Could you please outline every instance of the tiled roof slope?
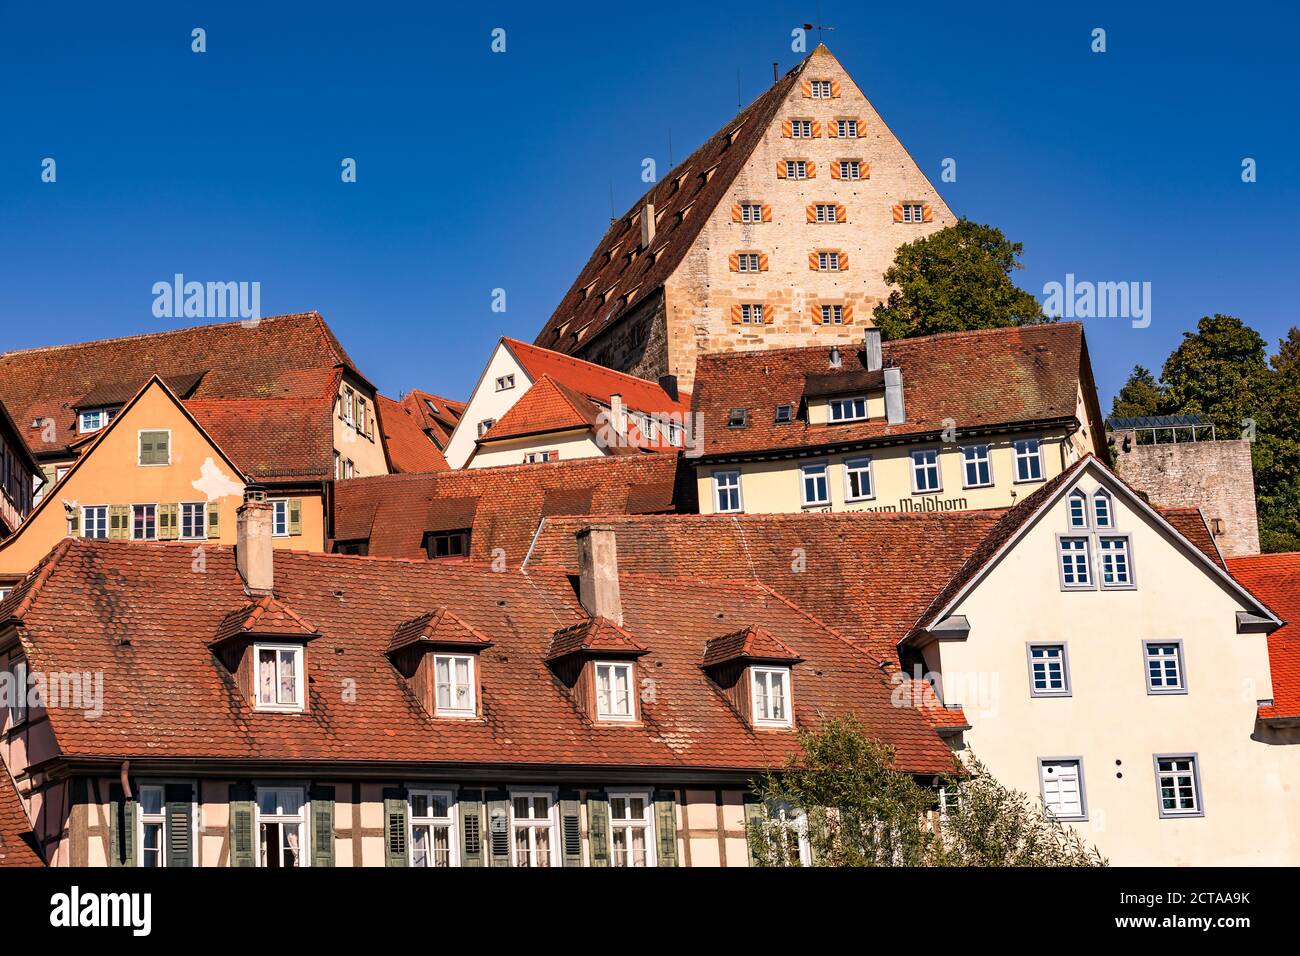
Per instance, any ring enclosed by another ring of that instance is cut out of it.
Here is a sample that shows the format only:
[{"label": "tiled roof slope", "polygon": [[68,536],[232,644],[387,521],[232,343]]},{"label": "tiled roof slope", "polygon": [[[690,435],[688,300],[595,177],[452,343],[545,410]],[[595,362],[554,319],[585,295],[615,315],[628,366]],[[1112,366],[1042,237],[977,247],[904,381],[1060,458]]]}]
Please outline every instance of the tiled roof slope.
[{"label": "tiled roof slope", "polygon": [[8,770],[0,764],[0,868],[45,866],[35,847],[35,840],[30,824]]},{"label": "tiled roof slope", "polygon": [[[189,397],[204,399],[257,398],[306,398],[319,396],[324,375],[341,366],[360,374],[318,312],[262,318],[256,325],[234,322],[150,334],[0,354],[0,398],[18,422],[32,452],[60,451],[77,438],[74,408],[88,395],[122,394],[129,399],[155,372],[169,382],[202,374]],[[41,430],[28,427],[33,419],[46,417],[56,421],[57,432],[54,443],[43,443]]]},{"label": "tiled roof slope", "polygon": [[632,410],[650,413],[674,412],[685,413],[691,409],[691,393],[679,391],[677,399],[672,399],[658,383],[616,371],[554,351],[506,338],[504,342],[534,381],[546,376],[582,395],[608,406],[614,394],[620,395],[625,406]]},{"label": "tiled roof slope", "polygon": [[448,470],[448,466],[444,456],[437,446],[421,427],[419,421],[410,413],[405,405],[382,395],[376,395],[376,401],[380,427],[393,471],[397,473],[418,473]]},{"label": "tiled roof slope", "polygon": [[431,528],[431,508],[448,501],[472,523],[471,559],[491,561],[494,549],[503,548],[510,568],[520,565],[543,515],[582,506],[587,514],[623,514],[634,508],[641,513],[673,511],[677,481],[687,493],[694,482],[690,470],[675,454],[642,455],[566,460],[561,462],[448,471],[421,475],[380,476],[339,481],[335,486],[333,538],[340,541],[368,540],[370,556],[422,558],[424,532],[456,528],[445,519],[439,528]]},{"label": "tiled roof slope", "polygon": [[1200,509],[1196,507],[1165,507],[1153,506],[1167,521],[1221,569],[1227,570],[1223,557],[1206,522]]},{"label": "tiled roof slope", "polygon": [[1246,587],[1287,623],[1267,636],[1273,687],[1273,707],[1260,707],[1260,717],[1267,719],[1300,719],[1300,552],[1231,557],[1227,559],[1228,569],[1237,581]]},{"label": "tiled roof slope", "polygon": [[557,381],[548,374],[543,374],[479,440],[480,444],[492,441],[571,429],[596,428],[598,409],[590,400]]},{"label": "tiled roof slope", "polygon": [[[810,54],[639,198],[628,211],[610,226],[581,272],[535,340],[535,345],[571,354],[617,322],[626,310],[623,295],[636,289],[636,296],[629,305],[635,305],[662,286],[690,249],[712,210],[724,197],[810,60]],[[641,234],[639,216],[647,202],[655,205],[657,229],[650,253],[642,251],[629,261],[628,253],[637,251]],[[691,212],[683,219],[680,214],[689,207]],[[611,292],[606,302],[601,295]]]},{"label": "tiled roof slope", "polygon": [[440,450],[445,448],[449,439],[465,409],[465,403],[455,401],[414,388],[402,397],[401,404],[417,421],[422,429],[434,442]]},{"label": "tiled roof slope", "polygon": [[[1005,512],[995,511],[901,514],[859,512],[828,514],[612,516],[599,519],[616,530],[620,570],[709,579],[746,578],[765,583],[884,660],[897,660],[896,644]],[[527,566],[577,569],[571,541],[576,531],[592,522],[588,517],[558,516],[545,519]]]},{"label": "tiled roof slope", "polygon": [[[884,420],[832,425],[809,425],[806,413],[789,424],[775,425],[775,407],[786,403],[799,410],[807,376],[860,376],[865,368],[862,354],[851,349],[842,350],[842,369],[834,374],[829,366],[831,347],[818,347],[702,354],[698,360],[694,389],[694,411],[703,414],[704,456],[738,454],[941,432],[945,419],[953,419],[959,428],[1064,420],[1076,416],[1084,333],[1079,322],[950,333],[884,342],[883,364],[900,367],[906,419],[901,425],[888,425]],[[749,408],[749,424],[743,428],[727,428],[730,408]]]},{"label": "tiled roof slope", "polygon": [[204,430],[247,476],[265,481],[325,480],[333,475],[333,390],[311,399],[191,399],[183,404]]},{"label": "tiled roof slope", "polygon": [[[862,667],[862,653],[760,584],[622,575],[624,628],[649,650],[641,663],[655,679],[654,695],[642,695],[642,725],[607,728],[590,721],[544,662],[554,631],[586,619],[567,573],[542,571],[497,573],[486,567],[278,551],[275,561],[276,597],[318,625],[323,634],[308,646],[309,712],[300,714],[254,712],[241,699],[207,644],[225,616],[246,601],[230,547],[208,548],[206,573],[196,575],[186,546],[76,540],[56,550],[46,574],[23,599],[20,639],[35,671],[103,671],[105,699],[115,702],[96,720],[73,708],[50,710],[51,729],[63,756],[131,759],[135,768],[154,758],[288,761],[415,761],[426,767],[471,763],[490,766],[613,767],[750,772],[779,764],[798,751],[795,734],[759,733],[747,727],[698,666],[705,646],[716,635],[750,625],[764,628],[804,658],[794,677],[793,712],[800,726],[827,716],[855,713],[871,733],[895,748],[900,769],[929,773],[951,769],[953,757],[918,711],[891,705],[889,680],[874,667]],[[483,720],[435,721],[424,712],[384,654],[397,627],[433,606],[445,607],[496,643],[480,659]],[[343,701],[345,683],[356,691]]]}]

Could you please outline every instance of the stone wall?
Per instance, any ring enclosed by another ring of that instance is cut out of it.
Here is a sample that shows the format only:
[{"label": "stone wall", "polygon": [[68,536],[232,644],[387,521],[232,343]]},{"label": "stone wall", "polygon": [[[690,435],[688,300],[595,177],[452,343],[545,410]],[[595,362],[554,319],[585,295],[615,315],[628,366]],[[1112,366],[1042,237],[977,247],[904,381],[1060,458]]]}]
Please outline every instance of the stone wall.
[{"label": "stone wall", "polygon": [[[1114,433],[1117,473],[1135,488],[1147,494],[1151,504],[1170,507],[1200,507],[1222,553],[1226,556],[1259,553],[1259,538],[1250,448],[1249,442],[1241,440],[1191,442],[1139,445],[1131,439],[1132,433]],[[1124,451],[1125,437],[1129,437],[1129,450]]]}]

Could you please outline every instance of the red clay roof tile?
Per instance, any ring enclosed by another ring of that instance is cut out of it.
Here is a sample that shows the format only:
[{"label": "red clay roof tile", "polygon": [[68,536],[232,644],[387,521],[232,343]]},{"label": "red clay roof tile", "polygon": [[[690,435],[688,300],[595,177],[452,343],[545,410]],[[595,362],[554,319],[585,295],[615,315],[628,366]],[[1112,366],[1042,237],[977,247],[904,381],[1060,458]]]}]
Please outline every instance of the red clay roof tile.
[{"label": "red clay roof tile", "polygon": [[1259,708],[1260,717],[1266,719],[1300,719],[1300,552],[1231,557],[1227,559],[1227,567],[1233,577],[1267,605],[1287,623],[1268,635],[1268,646],[1272,683],[1273,705]]}]

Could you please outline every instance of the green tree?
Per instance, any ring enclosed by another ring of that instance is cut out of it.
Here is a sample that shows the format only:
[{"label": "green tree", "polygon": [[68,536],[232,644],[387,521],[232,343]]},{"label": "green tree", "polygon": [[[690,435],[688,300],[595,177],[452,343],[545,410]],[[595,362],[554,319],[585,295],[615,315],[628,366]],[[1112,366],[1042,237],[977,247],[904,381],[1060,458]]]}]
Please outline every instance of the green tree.
[{"label": "green tree", "polygon": [[894,769],[894,751],[866,735],[858,722],[851,717],[827,721],[817,730],[799,732],[800,751],[780,772],[769,772],[753,789],[767,813],[749,828],[750,846],[759,865],[784,866],[798,863],[797,842],[800,829],[806,833],[815,866],[1095,866],[1106,862],[1095,849],[1087,847],[1075,831],[1045,814],[1041,805],[1026,795],[999,785],[976,760],[943,778],[944,808],[940,815],[938,791],[919,784],[911,775]]},{"label": "green tree", "polygon": [[1271,360],[1272,374],[1260,414],[1253,451],[1261,550],[1267,552],[1300,551],[1300,327],[1292,327]]},{"label": "green tree", "polygon": [[1166,414],[1200,414],[1213,421],[1219,438],[1236,438],[1247,428],[1247,419],[1257,421],[1268,389],[1270,372],[1264,339],[1256,332],[1234,316],[1216,314],[1199,319],[1196,332],[1184,333],[1184,339],[1168,358],[1162,371]]},{"label": "green tree", "polygon": [[1161,414],[1161,409],[1165,399],[1163,392],[1152,373],[1142,365],[1136,365],[1112,403],[1111,418],[1149,417]]},{"label": "green tree", "polygon": [[946,332],[1050,322],[1033,296],[1010,281],[1012,270],[1022,268],[1018,260],[1024,246],[1009,241],[998,228],[962,219],[955,224],[901,246],[883,278],[894,288],[887,301],[874,309],[874,320],[887,340]]}]

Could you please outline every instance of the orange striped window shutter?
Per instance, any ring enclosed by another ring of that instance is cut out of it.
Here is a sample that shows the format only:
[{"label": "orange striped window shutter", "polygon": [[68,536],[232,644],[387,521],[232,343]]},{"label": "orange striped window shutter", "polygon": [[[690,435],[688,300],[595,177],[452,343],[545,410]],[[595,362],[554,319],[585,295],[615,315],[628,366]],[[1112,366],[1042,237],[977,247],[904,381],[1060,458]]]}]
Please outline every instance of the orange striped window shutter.
[{"label": "orange striped window shutter", "polygon": [[931,204],[923,204],[922,213],[922,218],[923,222],[931,222],[933,219],[933,210]]},{"label": "orange striped window shutter", "polygon": [[804,98],[811,98],[812,94],[812,84],[810,80],[804,80],[801,84],[802,94]]},{"label": "orange striped window shutter", "polygon": [[763,222],[772,222],[772,207],[768,204],[763,204],[761,210],[761,217]]},{"label": "orange striped window shutter", "polygon": [[903,215],[903,205],[900,203],[892,206],[893,222],[900,223],[904,221]]},{"label": "orange striped window shutter", "polygon": [[830,175],[832,180],[839,180],[841,176],[840,162],[832,162],[830,165]]},{"label": "orange striped window shutter", "polygon": [[809,268],[814,271],[818,271],[819,254],[815,251],[809,253]]},{"label": "orange striped window shutter", "polygon": [[768,266],[769,260],[767,254],[759,253],[759,271],[768,271]]},{"label": "orange striped window shutter", "polygon": [[836,204],[836,223],[847,223],[847,212],[846,207],[842,204]]},{"label": "orange striped window shutter", "polygon": [[770,303],[764,305],[763,309],[764,325],[770,325],[774,323],[776,310],[775,306]]},{"label": "orange striped window shutter", "polygon": [[839,98],[841,95],[842,89],[840,81],[831,81],[831,98]]},{"label": "orange striped window shutter", "polygon": [[783,179],[787,178],[787,169],[785,161],[778,161],[776,173],[778,179]]},{"label": "orange striped window shutter", "polygon": [[792,120],[787,119],[782,122],[782,134],[784,138],[792,138]]},{"label": "orange striped window shutter", "polygon": [[737,203],[732,205],[732,221],[739,224],[742,220],[742,211],[740,203]]},{"label": "orange striped window shutter", "polygon": [[741,304],[737,303],[732,305],[731,310],[731,324],[739,325],[742,324],[742,308]]},{"label": "orange striped window shutter", "polygon": [[731,272],[739,272],[739,254],[733,253],[728,256],[729,264],[729,268]]},{"label": "orange striped window shutter", "polygon": [[813,138],[817,138],[821,136],[821,125],[819,121],[812,121],[811,134]]},{"label": "orange striped window shutter", "polygon": [[840,251],[839,254],[839,272],[847,271],[849,266],[849,260],[846,252]]},{"label": "orange striped window shutter", "polygon": [[844,325],[852,322],[853,310],[852,305],[846,303],[842,309]]},{"label": "orange striped window shutter", "polygon": [[816,213],[816,204],[809,204],[806,208],[807,223],[815,223],[817,218]]},{"label": "orange striped window shutter", "polygon": [[813,179],[816,175],[816,163],[810,160],[806,163],[807,171],[807,179]]}]

